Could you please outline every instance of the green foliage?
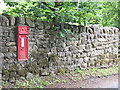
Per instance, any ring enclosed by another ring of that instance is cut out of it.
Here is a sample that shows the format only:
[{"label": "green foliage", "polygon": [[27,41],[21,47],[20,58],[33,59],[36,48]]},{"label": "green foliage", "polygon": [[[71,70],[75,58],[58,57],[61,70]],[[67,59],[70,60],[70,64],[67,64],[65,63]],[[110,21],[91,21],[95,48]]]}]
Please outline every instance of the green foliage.
[{"label": "green foliage", "polygon": [[77,72],[81,74],[82,75],[84,71],[77,68],[76,71]]},{"label": "green foliage", "polygon": [[102,13],[101,12],[102,17],[100,23],[104,26],[114,26],[118,27],[118,19],[119,21],[118,14],[118,2],[104,2],[103,4],[102,2],[102,7],[103,7],[101,11]]},{"label": "green foliage", "polygon": [[[102,24],[104,26],[114,26],[118,27],[118,2],[80,2],[79,4],[79,8],[77,8],[77,2],[7,2],[8,7],[9,5],[8,9],[3,11],[3,13],[7,13],[16,16],[22,16],[29,17],[33,19],[45,20],[49,21],[64,22],[73,22],[78,23],[83,25],[96,24]],[[63,35],[60,31],[59,36],[60,34],[63,38],[64,37],[64,33]]]}]

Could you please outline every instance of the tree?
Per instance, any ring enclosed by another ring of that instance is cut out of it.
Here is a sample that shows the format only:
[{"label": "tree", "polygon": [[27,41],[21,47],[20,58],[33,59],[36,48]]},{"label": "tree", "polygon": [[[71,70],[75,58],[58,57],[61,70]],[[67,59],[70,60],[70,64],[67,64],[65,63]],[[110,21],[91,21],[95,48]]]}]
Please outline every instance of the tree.
[{"label": "tree", "polygon": [[14,2],[7,2],[7,4],[9,7],[7,11],[4,10],[4,13],[8,13],[8,14],[16,16],[20,16],[29,17],[33,19],[38,19],[44,21],[48,20],[46,21],[63,22],[71,22],[78,23],[83,25],[96,24],[100,24],[104,26],[114,26],[118,27],[118,2],[79,2],[81,0],[78,0],[78,3],[76,2],[20,2],[22,3]]},{"label": "tree", "polygon": [[118,19],[119,21],[118,14],[118,2],[105,2],[102,4],[102,8],[103,7],[101,11],[102,13],[101,12],[102,17],[100,23],[104,26],[113,26],[118,27]]}]

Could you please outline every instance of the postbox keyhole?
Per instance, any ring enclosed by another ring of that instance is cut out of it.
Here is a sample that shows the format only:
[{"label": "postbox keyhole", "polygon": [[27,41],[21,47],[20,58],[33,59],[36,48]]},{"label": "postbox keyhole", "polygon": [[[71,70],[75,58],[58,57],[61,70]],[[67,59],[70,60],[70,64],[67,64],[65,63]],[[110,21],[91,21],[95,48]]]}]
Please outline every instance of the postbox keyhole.
[{"label": "postbox keyhole", "polygon": [[24,47],[21,47],[21,49],[22,51]]}]

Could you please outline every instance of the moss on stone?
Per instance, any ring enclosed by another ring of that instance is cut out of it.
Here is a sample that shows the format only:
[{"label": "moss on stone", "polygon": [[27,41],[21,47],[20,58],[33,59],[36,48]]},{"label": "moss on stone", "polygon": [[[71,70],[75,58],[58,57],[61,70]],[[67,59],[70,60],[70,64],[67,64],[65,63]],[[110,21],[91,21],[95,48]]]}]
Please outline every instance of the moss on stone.
[{"label": "moss on stone", "polygon": [[61,73],[63,73],[67,72],[67,69],[66,68],[61,68],[63,69],[59,69],[60,74]]},{"label": "moss on stone", "polygon": [[45,70],[41,70],[41,74],[45,72]]},{"label": "moss on stone", "polygon": [[15,77],[16,73],[17,72],[10,72],[10,77],[12,77],[10,78]]},{"label": "moss on stone", "polygon": [[112,62],[113,60],[114,59],[109,59],[109,62]]},{"label": "moss on stone", "polygon": [[104,54],[100,54],[101,59],[104,59],[105,57],[105,55]]},{"label": "moss on stone", "polygon": [[114,59],[116,60],[116,64],[118,64],[119,59],[118,58]]},{"label": "moss on stone", "polygon": [[37,50],[33,50],[31,51],[31,55],[33,58],[37,58],[37,55],[38,51]]},{"label": "moss on stone", "polygon": [[27,73],[27,68],[25,68],[23,69],[18,71],[19,75],[25,77]]},{"label": "moss on stone", "polygon": [[3,74],[8,74],[9,76],[9,71],[7,70],[3,70]]},{"label": "moss on stone", "polygon": [[9,46],[13,46],[16,45],[16,42],[10,42],[5,45]]},{"label": "moss on stone", "polygon": [[102,64],[107,64],[108,62],[108,60],[104,59],[102,60]]},{"label": "moss on stone", "polygon": [[49,65],[49,64],[48,60],[44,59],[41,59],[40,62],[41,67],[44,67],[42,66],[48,67]]},{"label": "moss on stone", "polygon": [[96,64],[91,63],[90,66],[94,66]]},{"label": "moss on stone", "polygon": [[99,63],[100,65],[101,60],[97,60],[99,61],[95,61],[95,65],[96,67]]},{"label": "moss on stone", "polygon": [[109,54],[109,59],[112,59],[114,55],[113,54]]},{"label": "moss on stone", "polygon": [[35,69],[33,74],[35,75],[39,74],[39,70],[37,70]]},{"label": "moss on stone", "polygon": [[49,61],[54,61],[52,62],[57,61],[59,60],[59,56],[57,55],[52,55],[54,54],[50,55],[49,59],[51,60]]},{"label": "moss on stone", "polygon": [[3,75],[5,75],[5,78],[8,79],[9,77],[9,71],[7,70],[3,70]]},{"label": "moss on stone", "polygon": [[54,66],[58,66],[58,63],[56,62],[55,61]]},{"label": "moss on stone", "polygon": [[15,75],[15,78],[18,79],[20,78],[20,75],[16,74],[18,75]]},{"label": "moss on stone", "polygon": [[116,54],[113,55],[115,59],[116,58],[119,56]]},{"label": "moss on stone", "polygon": [[38,62],[33,62],[35,63],[31,63],[29,66],[28,71],[32,73],[34,73],[34,72],[36,69],[38,65],[36,63]]},{"label": "moss on stone", "polygon": [[17,66],[13,64],[14,65],[11,65],[9,66],[10,70],[8,71],[12,72],[15,72],[17,70]]},{"label": "moss on stone", "polygon": [[36,67],[35,68],[39,67],[38,63],[37,62],[33,62],[32,65],[32,67]]}]

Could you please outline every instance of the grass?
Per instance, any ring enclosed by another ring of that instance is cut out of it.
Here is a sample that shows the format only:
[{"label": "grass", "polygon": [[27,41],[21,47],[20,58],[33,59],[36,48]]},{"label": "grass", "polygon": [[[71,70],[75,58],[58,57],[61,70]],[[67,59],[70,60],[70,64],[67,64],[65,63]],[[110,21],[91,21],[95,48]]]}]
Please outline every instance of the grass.
[{"label": "grass", "polygon": [[97,68],[87,69],[84,70],[76,69],[76,72],[80,74],[83,79],[89,78],[90,76],[95,77],[108,76],[113,74],[117,74],[118,72],[118,66],[116,66],[114,67],[101,69]]},{"label": "grass", "polygon": [[62,83],[66,83],[66,80],[62,80]]},{"label": "grass", "polygon": [[[15,82],[17,83],[13,84],[14,88],[45,88],[42,86],[45,86],[51,83],[48,81],[43,80],[39,77],[40,78],[33,78],[29,80],[24,79],[23,81],[17,81]],[[3,83],[3,87],[7,87],[9,86],[8,83]],[[6,86],[6,85],[7,85],[8,86]]]}]

